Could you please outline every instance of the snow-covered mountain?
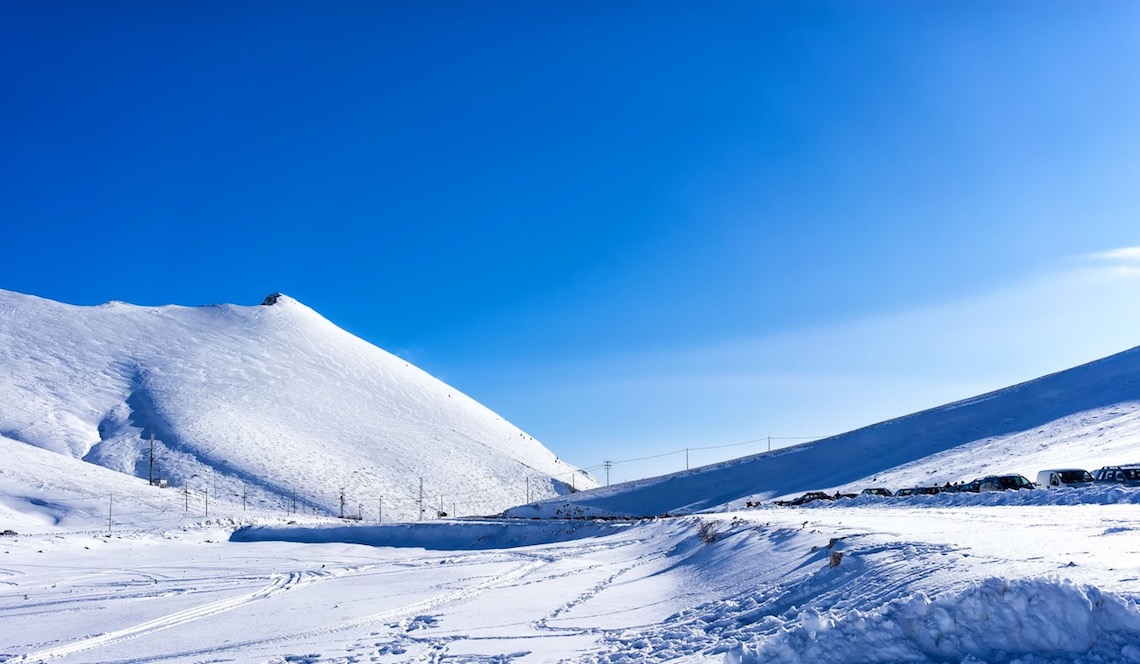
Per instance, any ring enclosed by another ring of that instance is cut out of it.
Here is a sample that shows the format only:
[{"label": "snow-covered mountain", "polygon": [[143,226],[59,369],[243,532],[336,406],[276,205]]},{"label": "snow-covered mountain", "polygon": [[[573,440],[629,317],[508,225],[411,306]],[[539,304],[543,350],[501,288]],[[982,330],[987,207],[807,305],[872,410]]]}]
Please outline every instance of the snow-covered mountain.
[{"label": "snow-covered mountain", "polygon": [[510,510],[511,516],[564,515],[658,515],[734,507],[813,490],[854,492],[877,485],[893,489],[970,480],[987,474],[1019,473],[1033,480],[1040,469],[1066,467],[1094,469],[1104,465],[1140,462],[1140,346],[1103,359],[997,391],[817,441],[682,472],[603,488]]},{"label": "snow-covered mountain", "polygon": [[[0,438],[0,662],[419,662],[664,662],[688,664],[800,664],[804,662],[980,662],[1042,664],[1140,662],[1140,487],[1098,485],[1091,488],[820,501],[799,507],[777,505],[767,499],[808,490],[943,483],[999,470],[1030,475],[1044,466],[1093,466],[1140,460],[1140,348],[997,392],[809,444],[682,473],[532,503],[510,510],[516,515],[701,513],[670,518],[599,520],[484,519],[352,524],[310,512],[287,514],[267,499],[247,510],[231,488],[217,500],[203,470],[219,466],[220,484],[303,473],[340,480],[357,459],[379,466],[365,432],[417,432],[472,454],[455,432],[488,440],[479,453],[502,455],[486,472],[503,474],[523,464],[507,452],[520,448],[559,470],[549,453],[488,413],[398,360],[353,338],[288,298],[269,307],[145,308],[116,305],[86,310],[8,294],[3,296],[3,429]],[[171,460],[185,464],[190,491],[162,490],[79,457],[101,458],[140,474],[150,425],[158,430],[164,476]],[[329,415],[357,412],[355,421]]]},{"label": "snow-covered mountain", "polygon": [[[433,517],[439,510],[464,514],[492,513],[535,497],[547,497],[597,485],[590,476],[564,463],[534,439],[478,403],[408,363],[344,331],[294,299],[276,293],[259,306],[143,307],[117,302],[82,308],[0,289],[0,436],[139,477],[165,479],[170,485],[269,508],[285,505],[337,514],[384,513],[385,519],[418,519],[421,508]],[[153,470],[150,438],[154,438]]]}]

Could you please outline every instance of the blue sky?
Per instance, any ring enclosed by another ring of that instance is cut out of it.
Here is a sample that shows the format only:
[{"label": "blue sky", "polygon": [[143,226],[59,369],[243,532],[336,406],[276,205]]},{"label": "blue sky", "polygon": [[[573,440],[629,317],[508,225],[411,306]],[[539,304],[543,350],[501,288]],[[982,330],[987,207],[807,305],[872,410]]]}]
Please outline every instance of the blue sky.
[{"label": "blue sky", "polygon": [[[1139,344],[1137,255],[1140,233],[1140,6],[1127,2],[901,2],[549,3],[108,3],[64,5],[9,1],[0,8],[0,140],[0,208],[6,237],[0,287],[81,305],[116,299],[142,304],[255,303],[272,290],[287,292],[359,336],[414,361],[528,430],[566,459],[581,466],[766,437],[833,433],[1035,376]],[[614,467],[614,480],[683,467],[683,454]],[[748,445],[691,454],[693,464],[760,449]]]}]

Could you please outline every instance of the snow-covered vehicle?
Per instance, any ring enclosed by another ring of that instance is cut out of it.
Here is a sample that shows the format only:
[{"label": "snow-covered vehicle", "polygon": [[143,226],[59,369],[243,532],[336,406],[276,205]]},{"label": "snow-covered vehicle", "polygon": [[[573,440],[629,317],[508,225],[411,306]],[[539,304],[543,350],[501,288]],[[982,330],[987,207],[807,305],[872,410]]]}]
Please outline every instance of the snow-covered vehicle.
[{"label": "snow-covered vehicle", "polygon": [[1122,484],[1126,486],[1140,486],[1140,464],[1128,464],[1130,465],[1110,466],[1102,467],[1093,473],[1094,481],[1098,483],[1115,483]]},{"label": "snow-covered vehicle", "polygon": [[1037,486],[1049,489],[1055,489],[1071,487],[1086,487],[1091,485],[1094,481],[1093,475],[1084,469],[1064,468],[1062,469],[1051,469],[1039,471],[1036,481]]},{"label": "snow-covered vehicle", "polygon": [[1035,485],[1026,478],[1018,474],[1007,474],[1009,475],[989,476],[980,479],[979,484],[979,492],[1031,489],[1035,489]]},{"label": "snow-covered vehicle", "polygon": [[859,495],[869,495],[886,497],[890,497],[894,495],[892,491],[888,489],[879,487],[872,488],[864,488]]},{"label": "snow-covered vehicle", "polygon": [[981,480],[979,478],[966,483],[961,484],[958,488],[958,493],[967,492],[978,493],[980,488],[980,484]]}]

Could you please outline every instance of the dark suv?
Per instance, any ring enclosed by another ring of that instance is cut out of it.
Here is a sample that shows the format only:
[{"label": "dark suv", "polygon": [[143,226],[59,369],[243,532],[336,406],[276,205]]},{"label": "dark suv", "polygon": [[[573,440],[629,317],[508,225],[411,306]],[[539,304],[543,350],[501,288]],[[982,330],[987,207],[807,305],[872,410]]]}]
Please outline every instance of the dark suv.
[{"label": "dark suv", "polygon": [[988,476],[981,479],[979,483],[979,492],[1031,489],[1036,489],[1035,485],[1023,476],[1016,474],[993,476]]},{"label": "dark suv", "polygon": [[975,479],[969,482],[959,485],[958,492],[967,492],[978,493],[980,489],[981,479]]}]

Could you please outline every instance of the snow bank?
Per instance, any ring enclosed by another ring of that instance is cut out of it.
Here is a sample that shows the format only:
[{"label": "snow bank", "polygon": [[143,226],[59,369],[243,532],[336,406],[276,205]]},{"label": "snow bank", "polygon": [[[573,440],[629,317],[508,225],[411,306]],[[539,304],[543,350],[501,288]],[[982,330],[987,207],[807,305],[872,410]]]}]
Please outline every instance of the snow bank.
[{"label": "snow bank", "polygon": [[745,645],[725,655],[729,664],[852,662],[1019,662],[1023,664],[1054,662],[1140,662],[1140,611],[1134,602],[1089,586],[1079,586],[1067,581],[987,579],[959,593],[930,598],[921,593],[897,599],[871,611],[825,612],[809,609],[782,630],[754,644]]},{"label": "snow bank", "polygon": [[276,541],[302,543],[342,543],[374,546],[422,548],[429,550],[477,550],[511,548],[568,541],[613,534],[629,528],[632,523],[602,522],[576,520],[556,522],[512,521],[462,521],[392,524],[365,526],[245,527],[233,533],[231,542],[255,542]]}]

